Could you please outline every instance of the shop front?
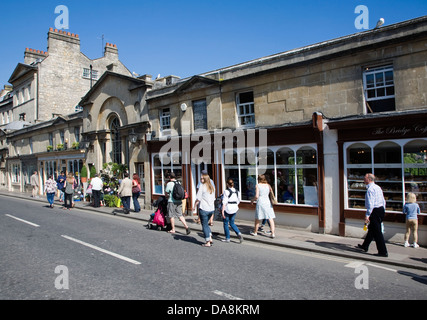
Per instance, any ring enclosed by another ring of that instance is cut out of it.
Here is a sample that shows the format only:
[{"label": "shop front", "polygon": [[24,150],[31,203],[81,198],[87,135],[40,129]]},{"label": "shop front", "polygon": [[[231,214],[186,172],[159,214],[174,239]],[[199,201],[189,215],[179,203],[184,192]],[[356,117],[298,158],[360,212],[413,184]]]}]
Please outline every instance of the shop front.
[{"label": "shop front", "polygon": [[[324,232],[325,223],[324,200],[324,181],[322,117],[314,114],[312,121],[303,124],[261,129],[245,130],[228,133],[220,132],[207,134],[210,137],[198,140],[193,137],[188,142],[188,151],[186,147],[186,138],[175,138],[179,147],[173,149],[171,141],[149,141],[149,147],[151,167],[152,198],[155,199],[164,194],[167,172],[174,172],[178,180],[182,182],[189,195],[187,206],[188,211],[192,212],[202,171],[206,169],[216,188],[216,196],[221,195],[225,188],[225,181],[229,178],[233,179],[241,200],[239,215],[239,219],[254,221],[255,206],[251,204],[251,200],[255,195],[255,189],[258,175],[264,174],[272,187],[278,204],[274,206],[278,224],[305,229],[316,232]],[[239,144],[238,136],[243,139],[244,145]],[[231,138],[232,144],[227,142],[227,133]]]},{"label": "shop front", "polygon": [[337,130],[339,151],[340,217],[340,236],[349,235],[360,236],[365,212],[365,196],[366,190],[363,180],[365,173],[373,173],[376,177],[376,182],[382,189],[386,203],[385,230],[385,237],[400,242],[403,237],[405,225],[405,216],[402,211],[407,195],[411,192],[415,194],[422,213],[419,218],[420,232],[420,242],[427,239],[426,227],[427,201],[427,114],[425,110],[417,112],[403,112],[385,116],[363,117],[341,120],[333,120],[328,123],[329,128]]}]

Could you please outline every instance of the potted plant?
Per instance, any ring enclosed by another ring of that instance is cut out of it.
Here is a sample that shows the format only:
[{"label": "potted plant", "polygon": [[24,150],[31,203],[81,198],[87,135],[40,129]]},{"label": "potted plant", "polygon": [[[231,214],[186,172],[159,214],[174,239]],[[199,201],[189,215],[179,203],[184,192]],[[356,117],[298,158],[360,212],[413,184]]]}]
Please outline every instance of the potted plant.
[{"label": "potted plant", "polygon": [[88,174],[86,165],[85,164],[82,168],[82,169],[80,173],[80,178],[83,183],[87,182],[87,174]]},{"label": "potted plant", "polygon": [[49,152],[53,150],[53,146],[52,145],[48,145],[47,147],[47,151]]},{"label": "potted plant", "polygon": [[64,149],[64,144],[60,143],[61,144],[57,144],[57,150],[60,151]]},{"label": "potted plant", "polygon": [[91,178],[95,177],[96,171],[95,165],[94,167],[93,165],[90,169],[90,176]]},{"label": "potted plant", "polygon": [[73,142],[72,144],[72,148],[77,150],[78,148],[79,150],[79,142]]}]

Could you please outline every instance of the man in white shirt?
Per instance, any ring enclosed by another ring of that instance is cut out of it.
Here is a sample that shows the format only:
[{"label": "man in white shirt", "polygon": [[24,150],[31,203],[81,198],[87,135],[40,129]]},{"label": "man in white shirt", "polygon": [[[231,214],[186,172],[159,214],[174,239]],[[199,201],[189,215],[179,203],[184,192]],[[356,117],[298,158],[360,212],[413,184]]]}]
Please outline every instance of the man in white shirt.
[{"label": "man in white shirt", "polygon": [[377,256],[387,257],[388,255],[383,234],[381,229],[381,225],[384,218],[386,202],[384,198],[382,189],[378,185],[374,183],[375,177],[372,173],[367,173],[364,178],[364,182],[367,186],[367,191],[365,197],[365,206],[367,210],[365,217],[365,224],[369,223],[367,235],[362,245],[358,244],[358,248],[362,249],[367,253],[370,243],[375,240],[378,252]]},{"label": "man in white shirt", "polygon": [[100,207],[100,198],[103,185],[103,182],[100,177],[99,179],[99,174],[95,174],[94,178],[91,181],[92,189],[92,193],[94,201],[94,207]]}]

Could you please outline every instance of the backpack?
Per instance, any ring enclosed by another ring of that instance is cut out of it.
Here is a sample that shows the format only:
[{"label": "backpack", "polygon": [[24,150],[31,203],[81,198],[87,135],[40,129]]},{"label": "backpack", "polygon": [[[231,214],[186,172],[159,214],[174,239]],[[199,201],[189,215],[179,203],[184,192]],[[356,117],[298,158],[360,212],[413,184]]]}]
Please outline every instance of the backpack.
[{"label": "backpack", "polygon": [[[233,191],[229,188],[225,189],[229,192],[228,199],[230,199],[233,193],[235,193],[238,199],[238,191],[236,188],[235,191]],[[237,204],[237,202],[235,201],[228,201],[228,204]]]},{"label": "backpack", "polygon": [[172,181],[174,182],[174,186],[172,192],[172,198],[177,201],[185,199],[185,195],[186,193],[183,187],[179,181]]}]

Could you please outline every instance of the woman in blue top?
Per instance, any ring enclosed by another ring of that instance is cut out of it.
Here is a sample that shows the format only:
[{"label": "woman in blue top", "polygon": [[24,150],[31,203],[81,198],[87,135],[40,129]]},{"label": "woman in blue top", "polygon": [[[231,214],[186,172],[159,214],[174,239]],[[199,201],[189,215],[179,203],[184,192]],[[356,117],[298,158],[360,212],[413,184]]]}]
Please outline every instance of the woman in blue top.
[{"label": "woman in blue top", "polygon": [[411,229],[412,229],[414,240],[413,245],[414,249],[419,247],[418,243],[417,245],[418,235],[417,231],[418,227],[418,221],[417,214],[420,214],[420,210],[419,206],[416,202],[416,197],[414,193],[409,193],[407,197],[407,202],[403,208],[403,213],[406,214],[406,233],[404,239],[405,241],[404,246],[409,248],[409,238]]}]

